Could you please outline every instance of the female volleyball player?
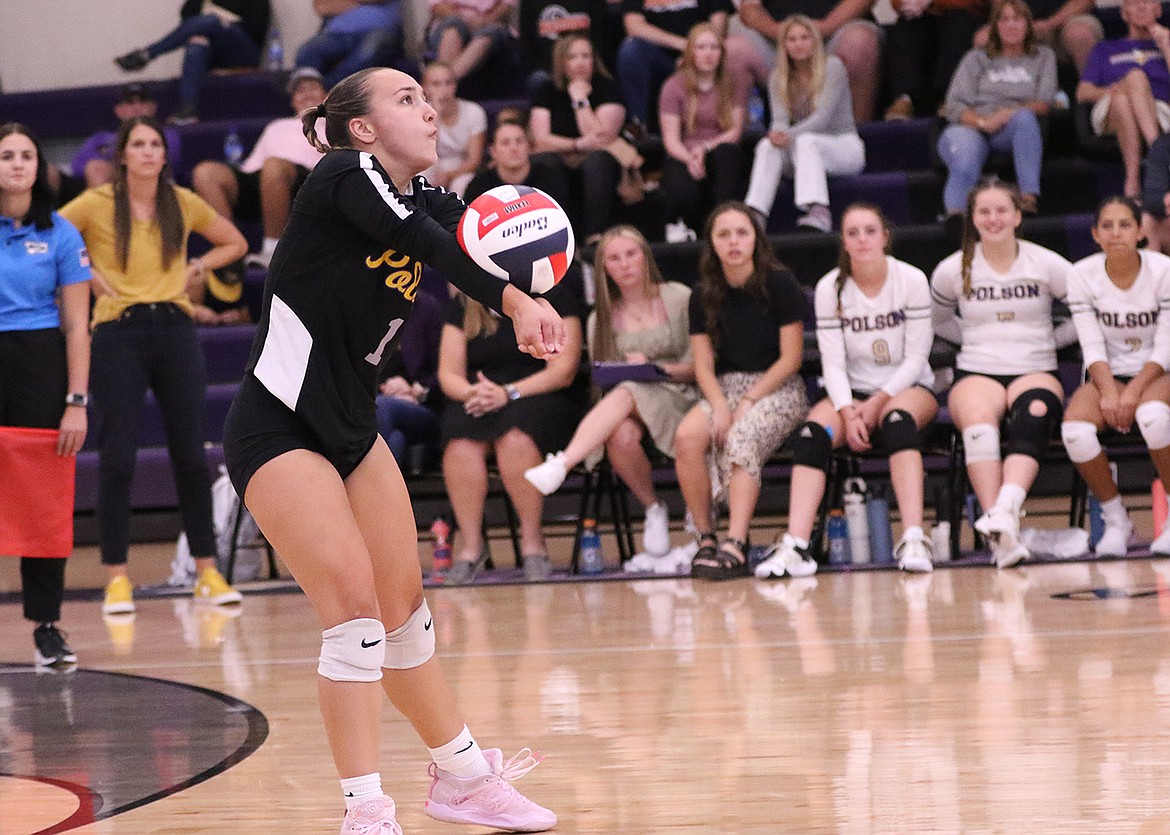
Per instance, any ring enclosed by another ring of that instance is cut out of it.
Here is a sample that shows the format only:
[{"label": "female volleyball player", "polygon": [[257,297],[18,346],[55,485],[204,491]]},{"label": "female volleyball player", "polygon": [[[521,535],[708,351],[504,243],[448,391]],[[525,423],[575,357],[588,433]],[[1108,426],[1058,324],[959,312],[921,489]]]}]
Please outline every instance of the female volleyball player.
[{"label": "female volleyball player", "polygon": [[[1054,330],[1052,300],[1065,298],[1069,263],[1058,254],[1016,236],[1022,219],[1020,194],[1014,185],[990,178],[980,182],[969,194],[964,224],[962,250],[947,257],[936,268],[931,280],[936,334],[961,346],[948,404],[956,428],[962,433],[969,479],[984,512],[974,526],[990,539],[994,559],[999,568],[1011,567],[1030,555],[1018,537],[1021,508],[1063,412],[1063,388],[1057,376],[1056,350],[1076,339],[1071,325]],[[1001,460],[1000,425],[1006,415],[1006,457]]]},{"label": "female volleyball player", "polygon": [[[307,139],[326,154],[303,187],[272,260],[258,332],[246,374],[225,425],[224,446],[232,481],[269,541],[282,556],[311,601],[323,630],[317,685],[321,711],[348,809],[341,833],[400,834],[393,801],[383,794],[377,767],[382,687],[430,749],[432,782],[425,810],[432,818],[514,831],[539,831],[555,826],[556,815],[521,796],[507,781],[531,770],[536,759],[518,755],[505,763],[498,748],[482,752],[461,718],[434,654],[435,630],[422,591],[414,516],[406,487],[394,458],[377,433],[375,397],[380,368],[412,306],[424,262],[434,265],[470,296],[512,318],[520,348],[536,356],[558,355],[564,340],[563,325],[551,306],[480,270],[460,249],[453,234],[465,204],[416,175],[436,160],[436,116],[413,77],[377,67],[339,81],[322,104],[302,114]],[[329,148],[318,138],[314,126],[323,116]]]}]

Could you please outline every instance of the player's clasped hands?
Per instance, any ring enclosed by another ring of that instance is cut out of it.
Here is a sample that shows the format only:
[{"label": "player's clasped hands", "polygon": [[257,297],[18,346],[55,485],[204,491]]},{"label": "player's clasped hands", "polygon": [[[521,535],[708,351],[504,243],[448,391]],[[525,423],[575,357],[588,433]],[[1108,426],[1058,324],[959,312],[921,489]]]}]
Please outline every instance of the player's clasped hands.
[{"label": "player's clasped hands", "polygon": [[539,359],[550,359],[560,354],[564,346],[566,337],[563,321],[548,301],[542,298],[534,299],[510,284],[505,290],[503,299],[504,313],[512,319],[519,349]]}]

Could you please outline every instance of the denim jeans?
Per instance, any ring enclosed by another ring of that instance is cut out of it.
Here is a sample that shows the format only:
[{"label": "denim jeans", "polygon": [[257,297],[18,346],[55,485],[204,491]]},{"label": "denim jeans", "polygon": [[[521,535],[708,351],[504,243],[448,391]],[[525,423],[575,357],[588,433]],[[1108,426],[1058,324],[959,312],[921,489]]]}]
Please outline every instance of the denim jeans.
[{"label": "denim jeans", "polygon": [[622,96],[627,108],[627,116],[640,120],[643,125],[651,125],[650,115],[655,96],[653,92],[659,89],[664,81],[674,72],[677,55],[664,47],[636,37],[626,37],[619,47],[617,59],[617,75]]},{"label": "denim jeans", "polygon": [[973,128],[956,124],[948,125],[939,138],[938,151],[949,172],[944,189],[944,207],[949,214],[965,210],[968,194],[978,181],[990,151],[1011,153],[1019,190],[1026,194],[1039,194],[1043,146],[1042,134],[1038,118],[1032,111],[1022,108],[1015,112],[1003,129],[989,136]]},{"label": "denim jeans", "polygon": [[[197,105],[202,85],[208,71],[214,67],[232,68],[258,66],[262,50],[239,24],[224,25],[215,15],[197,15],[183,20],[177,27],[161,39],[146,48],[151,59],[186,46],[180,82],[180,107],[194,109]],[[204,38],[208,43],[192,42],[191,38]]]},{"label": "denim jeans", "polygon": [[404,469],[407,465],[406,457],[407,447],[414,444],[437,443],[439,439],[439,419],[437,414],[426,406],[406,399],[379,394],[376,399],[378,431],[389,447],[400,467]]},{"label": "denim jeans", "polygon": [[297,51],[295,62],[297,67],[314,67],[324,75],[326,90],[344,78],[359,70],[376,65],[380,56],[391,51],[397,52],[401,39],[401,16],[399,3],[390,8],[398,12],[392,25],[381,29],[359,32],[334,32],[324,28],[304,43]]}]

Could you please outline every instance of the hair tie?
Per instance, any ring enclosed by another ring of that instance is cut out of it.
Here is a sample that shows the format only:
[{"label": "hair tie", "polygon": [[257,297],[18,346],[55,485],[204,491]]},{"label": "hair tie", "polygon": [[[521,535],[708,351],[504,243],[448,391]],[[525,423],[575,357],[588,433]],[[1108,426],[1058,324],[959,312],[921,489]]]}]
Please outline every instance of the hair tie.
[{"label": "hair tie", "polygon": [[315,116],[319,118],[323,118],[327,116],[327,110],[325,102],[322,102],[315,107]]}]

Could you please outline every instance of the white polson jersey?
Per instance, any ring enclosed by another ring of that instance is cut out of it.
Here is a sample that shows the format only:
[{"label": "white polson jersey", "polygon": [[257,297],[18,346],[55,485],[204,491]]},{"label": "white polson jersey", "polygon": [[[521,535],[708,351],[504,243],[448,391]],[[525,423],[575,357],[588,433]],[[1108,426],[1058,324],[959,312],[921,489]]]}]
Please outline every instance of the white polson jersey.
[{"label": "white polson jersey", "polygon": [[1096,362],[1106,362],[1114,376],[1135,377],[1147,362],[1155,362],[1164,369],[1170,369],[1170,280],[1170,257],[1155,252],[1139,251],[1141,266],[1133,285],[1125,290],[1118,288],[1105,272],[1105,253],[1098,253],[1076,262],[1069,276],[1069,304],[1081,346],[1086,369]]},{"label": "white polson jersey", "polygon": [[887,255],[887,276],[881,291],[872,298],[865,295],[850,276],[845,282],[838,302],[837,281],[839,269],[830,270],[816,285],[814,303],[817,326],[816,332],[826,392],[836,410],[854,401],[852,391],[869,394],[881,390],[892,396],[916,384],[931,387],[934,378],[928,361],[933,341],[930,289],[925,273],[913,266]]},{"label": "white polson jersey", "polygon": [[961,346],[956,361],[956,369],[977,373],[1010,376],[1057,370],[1057,339],[1054,333],[1052,305],[1054,299],[1065,301],[1070,263],[1060,255],[1029,241],[1018,240],[1018,256],[1007,273],[996,273],[984,258],[981,244],[976,244],[971,271],[971,294],[963,295],[960,251],[939,262],[931,279],[935,332],[944,338],[956,337]]}]

